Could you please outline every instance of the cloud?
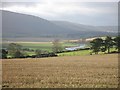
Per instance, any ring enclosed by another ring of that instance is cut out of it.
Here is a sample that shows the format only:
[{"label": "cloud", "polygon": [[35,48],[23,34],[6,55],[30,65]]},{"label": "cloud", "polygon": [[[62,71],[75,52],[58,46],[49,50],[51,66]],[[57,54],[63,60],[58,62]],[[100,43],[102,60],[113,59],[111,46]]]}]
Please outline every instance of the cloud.
[{"label": "cloud", "polygon": [[[114,22],[112,21],[114,20],[115,22],[116,18],[115,18],[117,14],[117,3],[103,2],[100,3],[96,2],[76,2],[79,0],[70,0],[72,2],[67,2],[69,0],[66,0],[66,2],[62,1],[64,0],[58,1],[60,0],[40,0],[40,2],[39,3],[35,2],[34,3],[30,2],[4,2],[3,5],[3,10],[7,10],[21,13],[29,14],[41,17],[42,18],[53,20],[72,20],[72,21],[81,23],[81,22],[77,20],[81,20],[81,18],[88,19],[92,20],[91,19],[91,18],[97,20],[102,17],[102,18],[106,18],[104,20],[107,18],[111,19],[112,20],[108,22]],[[82,21],[86,21],[88,20],[84,20],[82,19]],[[90,21],[89,21],[85,23],[90,23]],[[108,23],[106,21],[104,21],[104,22]],[[102,22],[103,22],[103,21],[99,20]]]},{"label": "cloud", "polygon": [[40,1],[45,2],[118,2],[120,0],[0,0],[3,2],[42,2]]}]

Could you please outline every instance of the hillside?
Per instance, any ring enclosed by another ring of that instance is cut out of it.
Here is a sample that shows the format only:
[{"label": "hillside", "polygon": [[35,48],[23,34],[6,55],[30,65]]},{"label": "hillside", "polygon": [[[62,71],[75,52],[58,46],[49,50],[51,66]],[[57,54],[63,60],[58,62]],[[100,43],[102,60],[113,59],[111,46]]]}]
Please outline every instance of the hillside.
[{"label": "hillside", "polygon": [[[114,33],[118,31],[118,27],[116,26],[93,26],[80,24],[66,21],[52,21],[53,23],[60,26],[70,28],[68,29],[73,29],[79,31],[98,31],[110,32],[114,32]],[[108,31],[106,31],[106,30],[107,30]]]},{"label": "hillside", "polygon": [[[99,27],[90,26],[86,25],[77,24],[69,22],[59,21],[51,21],[38,17],[30,15],[18,13],[7,11],[2,11],[2,22],[3,38],[7,38],[8,39],[13,38],[31,38],[32,41],[32,38],[43,38],[42,40],[44,40],[44,38],[55,38],[69,39],[73,39],[82,38],[98,36],[109,35],[113,35],[116,33],[112,32],[106,32],[106,30],[100,30]],[[20,40],[22,39],[18,39]]]}]

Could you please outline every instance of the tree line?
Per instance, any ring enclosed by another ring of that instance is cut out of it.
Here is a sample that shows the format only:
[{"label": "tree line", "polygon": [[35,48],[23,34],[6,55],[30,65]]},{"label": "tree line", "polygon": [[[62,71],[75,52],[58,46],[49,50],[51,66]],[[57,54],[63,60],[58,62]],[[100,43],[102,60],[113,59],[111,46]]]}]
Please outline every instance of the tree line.
[{"label": "tree line", "polygon": [[90,42],[92,53],[99,54],[97,53],[102,52],[106,53],[104,52],[110,53],[110,49],[114,47],[115,47],[115,48],[119,54],[120,52],[120,36],[115,37],[113,38],[109,36],[108,35],[105,39],[99,38],[97,38]]}]

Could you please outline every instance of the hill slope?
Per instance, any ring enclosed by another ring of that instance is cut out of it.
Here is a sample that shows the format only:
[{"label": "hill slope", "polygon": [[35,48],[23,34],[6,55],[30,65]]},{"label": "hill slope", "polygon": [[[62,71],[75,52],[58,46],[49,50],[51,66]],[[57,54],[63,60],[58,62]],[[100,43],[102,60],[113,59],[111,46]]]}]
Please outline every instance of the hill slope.
[{"label": "hill slope", "polygon": [[53,37],[66,38],[70,39],[69,38],[75,39],[73,38],[88,37],[98,36],[105,35],[109,35],[107,34],[113,35],[114,33],[112,32],[100,31],[98,26],[96,29],[96,27],[84,25],[72,23],[70,22],[51,21],[44,19],[42,19],[42,18],[30,15],[23,14],[7,11],[2,11],[2,24],[3,34],[3,38],[21,38],[26,37],[24,38],[28,37],[35,38],[42,37],[49,38]]}]

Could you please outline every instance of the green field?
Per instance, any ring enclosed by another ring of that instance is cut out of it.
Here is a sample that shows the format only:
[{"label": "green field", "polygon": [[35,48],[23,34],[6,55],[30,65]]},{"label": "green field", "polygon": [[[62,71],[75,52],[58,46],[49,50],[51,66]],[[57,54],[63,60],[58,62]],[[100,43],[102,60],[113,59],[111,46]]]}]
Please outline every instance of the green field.
[{"label": "green field", "polygon": [[27,48],[35,50],[38,49],[47,51],[51,51],[52,49],[52,43],[48,43],[50,42],[46,43],[17,43],[23,46],[23,48]]},{"label": "green field", "polygon": [[[49,51],[52,51],[52,44],[53,46],[52,42],[16,42],[21,45],[22,45],[23,48],[27,48],[35,50],[37,49]],[[78,44],[74,43],[66,43],[62,42],[61,44],[63,48],[67,47],[71,47],[78,46]],[[6,47],[7,47],[9,43],[3,43],[3,46]]]},{"label": "green field", "polygon": [[[93,51],[91,50],[80,50],[78,51],[74,51],[70,52],[60,53],[57,55],[62,56],[78,56],[91,55],[89,54]],[[111,48],[110,50],[111,52],[114,51],[118,51],[114,48]],[[104,54],[104,52],[100,52],[98,53],[100,54]],[[106,54],[107,52],[108,51],[105,52]],[[92,54],[94,54],[93,52]]]},{"label": "green field", "polygon": [[[35,50],[37,49],[42,50],[48,51],[52,51],[52,44],[53,46],[52,42],[18,42],[16,43],[22,45],[23,48],[27,48]],[[77,46],[80,44],[72,43],[66,43],[62,42],[61,45],[63,48],[64,49],[66,47],[72,47]],[[7,48],[5,47],[7,47],[9,43],[3,43],[3,47]]]},{"label": "green field", "polygon": [[82,50],[78,51],[68,52],[62,53],[57,54],[60,56],[77,56],[86,55],[90,55],[91,50]]},{"label": "green field", "polygon": [[[37,50],[38,49],[43,51],[52,52],[52,44],[53,46],[52,42],[16,42],[16,43],[21,45],[23,49],[24,48],[28,48],[33,50]],[[61,42],[61,47],[62,45],[63,50],[65,50],[65,47],[74,47],[79,45],[80,44],[72,43]],[[24,51],[24,54],[28,55],[32,56],[30,55],[35,55],[35,52],[33,51]],[[9,43],[3,43],[3,48],[6,48],[7,47]],[[8,55],[8,57],[12,57],[10,56]]]},{"label": "green field", "polygon": [[[33,50],[37,50],[37,49],[50,52],[52,51],[52,42],[18,42],[18,44],[22,45],[23,48],[28,48]],[[91,55],[89,54],[93,51],[91,50],[80,50],[78,51],[74,51],[70,52],[60,53],[57,55],[62,56],[78,56],[87,55]],[[76,43],[66,43],[62,42],[61,44],[63,48],[64,51],[65,49],[65,47],[74,47],[80,45]],[[27,55],[35,55],[35,52],[33,51],[25,51],[24,53]],[[111,48],[110,51],[116,51],[116,49],[115,48]],[[105,54],[103,52],[99,52],[99,54]],[[5,44],[3,45],[5,46],[9,45],[7,44],[9,43]],[[106,52],[107,54],[107,51]]]}]

